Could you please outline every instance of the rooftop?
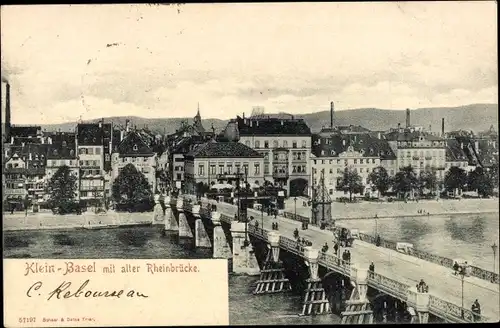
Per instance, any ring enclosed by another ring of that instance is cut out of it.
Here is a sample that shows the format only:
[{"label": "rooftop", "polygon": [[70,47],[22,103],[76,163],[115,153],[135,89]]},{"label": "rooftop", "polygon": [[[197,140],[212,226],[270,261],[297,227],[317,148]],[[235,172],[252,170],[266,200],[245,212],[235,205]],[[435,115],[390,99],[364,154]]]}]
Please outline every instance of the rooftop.
[{"label": "rooftop", "polygon": [[121,142],[117,147],[117,151],[120,157],[147,157],[155,155],[149,146],[148,146],[137,132],[133,131],[128,134]]},{"label": "rooftop", "polygon": [[316,157],[338,157],[340,153],[347,151],[351,145],[354,151],[362,153],[364,157],[379,157],[382,159],[396,159],[396,157],[386,140],[377,139],[367,134],[346,135],[342,134],[335,134],[327,137],[319,135],[313,135],[313,145],[311,151]]},{"label": "rooftop", "polygon": [[312,134],[310,128],[303,119],[287,118],[260,117],[258,118],[242,118],[238,116],[236,119],[239,135],[273,135],[296,136],[309,136]]},{"label": "rooftop", "polygon": [[218,158],[258,158],[262,157],[258,152],[249,147],[237,142],[219,142],[212,141],[202,144],[194,148],[187,156],[198,158],[205,158],[209,157]]}]

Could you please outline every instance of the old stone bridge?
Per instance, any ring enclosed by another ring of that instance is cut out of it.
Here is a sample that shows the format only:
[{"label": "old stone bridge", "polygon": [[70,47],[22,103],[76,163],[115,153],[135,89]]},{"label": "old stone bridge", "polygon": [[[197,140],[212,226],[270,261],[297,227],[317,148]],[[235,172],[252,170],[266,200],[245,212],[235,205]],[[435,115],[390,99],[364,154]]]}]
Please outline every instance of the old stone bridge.
[{"label": "old stone bridge", "polygon": [[[176,198],[165,197],[164,207],[156,204],[153,224],[162,226],[163,230],[178,234],[179,240],[190,240],[198,247],[213,248],[213,258],[228,258],[229,270],[236,274],[260,275],[254,290],[255,295],[282,292],[299,293],[303,295],[303,305],[301,315],[336,313],[342,315],[342,323],[409,322],[415,323],[442,322],[464,323],[469,322],[496,322],[499,318],[499,285],[472,277],[466,277],[462,289],[461,280],[447,268],[388,249],[357,240],[349,248],[351,255],[350,264],[342,260],[333,251],[332,232],[313,227],[300,231],[300,223],[283,217],[269,217],[258,211],[248,208],[248,216],[254,217],[253,221],[246,224],[235,220],[236,205],[205,199],[198,201],[192,195],[183,195]],[[482,316],[474,315],[469,308],[475,299],[482,300]],[[305,247],[293,238],[293,232],[298,227],[300,235],[314,244]],[[423,278],[430,288],[427,293],[418,292],[415,285]],[[326,242],[331,246],[327,252],[319,251]],[[372,261],[376,267],[373,273],[368,270],[368,266]],[[272,222],[279,222],[279,230],[272,230]]]}]

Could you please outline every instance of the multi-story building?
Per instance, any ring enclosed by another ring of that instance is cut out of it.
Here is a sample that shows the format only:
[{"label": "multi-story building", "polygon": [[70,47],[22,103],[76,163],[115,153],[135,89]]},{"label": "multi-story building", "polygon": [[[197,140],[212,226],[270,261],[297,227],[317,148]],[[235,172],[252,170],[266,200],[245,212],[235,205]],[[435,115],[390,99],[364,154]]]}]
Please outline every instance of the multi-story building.
[{"label": "multi-story building", "polygon": [[197,184],[202,183],[208,186],[216,184],[230,184],[236,186],[238,178],[244,178],[252,186],[262,186],[264,182],[264,174],[263,170],[264,160],[263,156],[256,151],[240,143],[234,142],[218,142],[212,141],[199,145],[185,156],[185,172],[186,192],[195,194]]},{"label": "multi-story building", "polygon": [[464,150],[464,144],[459,142],[455,139],[447,139],[446,142],[446,155],[445,172],[449,170],[452,167],[458,167],[466,171],[471,171],[476,167],[473,165],[469,165],[469,160]]},{"label": "multi-story building", "polygon": [[137,170],[145,176],[151,188],[152,192],[156,192],[156,155],[137,132],[133,131],[126,135],[117,147],[117,151],[112,154],[112,163],[111,184],[116,179],[121,171],[126,165],[131,164],[135,166]]},{"label": "multi-story building", "polygon": [[367,134],[352,134],[346,135],[338,133],[329,136],[313,135],[313,141],[311,161],[314,185],[318,185],[321,174],[323,172],[325,186],[331,196],[343,197],[343,193],[336,193],[338,183],[343,176],[345,170],[354,171],[360,176],[366,191],[370,192],[370,186],[367,179],[376,167],[383,166],[382,162],[395,160],[395,156],[391,149],[386,141],[374,138]]},{"label": "multi-story building", "polygon": [[10,156],[5,164],[5,181],[6,189],[4,194],[9,202],[17,204],[22,207],[21,199],[28,198],[31,203],[37,202],[42,200],[44,196],[44,192],[46,184],[45,173],[47,145],[37,144],[28,144],[23,146],[12,146],[10,149]]},{"label": "multi-story building", "polygon": [[287,190],[289,196],[310,195],[310,183],[311,173],[309,160],[311,152],[311,130],[303,119],[297,119],[292,116],[285,117],[256,116],[248,118],[238,117],[229,122],[224,134],[226,139],[237,141],[253,149],[262,155],[264,159],[264,179]]},{"label": "multi-story building", "polygon": [[61,167],[66,166],[69,168],[71,173],[77,178],[75,194],[76,199],[79,199],[79,181],[80,183],[79,174],[79,163],[77,157],[76,144],[74,135],[69,135],[68,137],[63,139],[53,138],[53,143],[48,145],[47,155],[46,178],[48,182],[51,179]]},{"label": "multi-story building", "polygon": [[112,128],[111,124],[95,123],[77,124],[76,143],[79,163],[78,163],[80,171],[79,176],[80,180],[79,187],[79,191],[80,199],[89,205],[95,205],[102,204],[103,201],[110,196],[110,176],[108,173],[111,169],[111,160],[110,153],[112,149]]}]

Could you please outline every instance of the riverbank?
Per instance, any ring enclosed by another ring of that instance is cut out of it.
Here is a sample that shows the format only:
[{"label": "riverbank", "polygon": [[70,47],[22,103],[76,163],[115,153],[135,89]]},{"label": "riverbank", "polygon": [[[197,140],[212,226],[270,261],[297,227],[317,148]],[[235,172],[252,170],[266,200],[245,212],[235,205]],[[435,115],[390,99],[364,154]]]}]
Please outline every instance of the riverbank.
[{"label": "riverbank", "polygon": [[36,230],[52,230],[56,229],[87,228],[105,228],[108,226],[128,226],[152,224],[153,212],[133,213],[126,213],[110,211],[104,214],[86,213],[79,215],[72,214],[66,215],[57,215],[50,213],[29,213],[27,217],[22,213],[9,214],[3,213],[3,231]]},{"label": "riverbank", "polygon": [[[463,199],[459,200],[455,199],[423,200],[419,201],[397,202],[372,202],[344,203],[332,202],[332,218],[336,220],[372,219],[376,216],[379,218],[397,218],[420,217],[451,215],[462,215],[492,213],[499,213],[499,201],[497,197],[490,199]],[[304,207],[301,203],[297,202],[297,215],[310,217],[311,213],[311,207]],[[295,210],[293,199],[287,199],[284,210],[293,214]]]}]

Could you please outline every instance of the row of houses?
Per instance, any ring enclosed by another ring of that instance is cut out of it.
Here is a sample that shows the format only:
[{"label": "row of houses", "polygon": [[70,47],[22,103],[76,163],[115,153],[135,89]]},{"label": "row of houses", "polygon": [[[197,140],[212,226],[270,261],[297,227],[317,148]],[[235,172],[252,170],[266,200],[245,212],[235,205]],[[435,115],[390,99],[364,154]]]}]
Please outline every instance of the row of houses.
[{"label": "row of houses", "polygon": [[359,126],[335,126],[334,121],[334,107],[331,103],[331,124],[316,134],[312,133],[305,121],[291,115],[283,116],[256,115],[247,118],[243,115],[229,121],[224,131],[219,135],[202,133],[194,127],[184,129],[181,137],[172,134],[173,146],[171,150],[173,179],[178,187],[182,187],[187,192],[194,192],[197,184],[235,184],[237,180],[237,173],[243,173],[248,181],[255,186],[269,183],[284,188],[289,195],[311,195],[312,187],[320,184],[321,172],[327,189],[332,196],[337,192],[336,185],[346,169],[356,171],[369,192],[368,176],[376,167],[383,166],[390,176],[394,176],[402,167],[412,166],[418,175],[423,171],[434,171],[439,180],[443,180],[447,170],[454,166],[471,172],[478,165],[486,167],[497,165],[498,161],[497,134],[491,128],[489,133],[480,137],[465,139],[444,132],[444,119],[441,134],[430,133],[421,127],[411,125],[410,110],[406,112],[406,126],[378,132],[374,132]]},{"label": "row of houses", "polygon": [[26,198],[41,202],[47,198],[45,191],[48,182],[61,166],[67,166],[77,178],[77,198],[88,205],[94,205],[111,196],[111,186],[122,168],[130,163],[145,175],[153,191],[157,191],[157,168],[166,168],[167,158],[162,139],[149,131],[139,130],[130,126],[130,122],[126,122],[126,127],[122,128],[113,124],[101,122],[94,123],[77,124],[74,132],[55,132],[49,133],[42,131],[40,127],[11,126],[7,142],[3,143],[4,169],[3,173],[4,197],[3,201],[15,206],[20,206]]},{"label": "row of houses", "polygon": [[359,126],[337,126],[334,121],[334,107],[331,103],[331,123],[317,134],[312,132],[305,121],[292,115],[266,115],[238,116],[230,121],[222,132],[217,134],[213,127],[208,131],[204,129],[199,109],[191,125],[185,121],[176,132],[167,136],[157,135],[146,129],[132,128],[128,120],[124,127],[111,123],[94,123],[78,124],[73,132],[42,132],[41,127],[25,127],[11,126],[8,138],[4,144],[4,201],[19,202],[27,196],[33,199],[44,200],[46,183],[62,165],[68,166],[78,179],[77,198],[92,205],[111,195],[111,185],[125,165],[131,164],[144,174],[154,192],[163,193],[174,186],[186,192],[195,193],[197,185],[236,184],[242,177],[250,184],[256,186],[271,184],[286,190],[288,195],[311,195],[313,186],[317,186],[323,177],[326,189],[332,195],[337,194],[336,185],[346,169],[356,171],[369,191],[368,176],[378,167],[384,167],[390,176],[394,176],[402,167],[411,166],[418,172],[430,170],[435,171],[439,179],[443,179],[446,171],[454,166],[472,171],[478,164],[485,167],[498,165],[498,136],[493,129],[479,137],[461,132],[444,133],[444,120],[441,134],[437,135],[411,125],[409,109],[405,127],[398,126],[388,131],[372,131]]}]

